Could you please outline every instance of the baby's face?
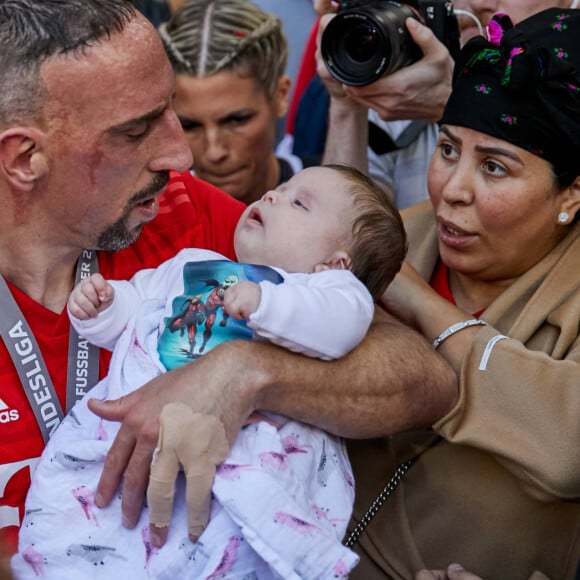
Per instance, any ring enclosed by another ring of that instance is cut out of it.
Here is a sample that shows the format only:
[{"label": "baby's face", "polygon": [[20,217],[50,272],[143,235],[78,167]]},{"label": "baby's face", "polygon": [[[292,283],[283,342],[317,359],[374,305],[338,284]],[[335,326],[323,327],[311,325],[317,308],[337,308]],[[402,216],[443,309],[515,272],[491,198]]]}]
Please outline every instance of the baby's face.
[{"label": "baby's face", "polygon": [[322,167],[313,167],[301,171],[276,189],[268,192],[259,200],[248,206],[238,223],[235,234],[235,249],[240,262],[277,266],[289,272],[312,272],[315,265],[323,263],[337,251],[349,251],[352,239],[353,200],[349,190],[350,184],[345,177],[335,170]]}]

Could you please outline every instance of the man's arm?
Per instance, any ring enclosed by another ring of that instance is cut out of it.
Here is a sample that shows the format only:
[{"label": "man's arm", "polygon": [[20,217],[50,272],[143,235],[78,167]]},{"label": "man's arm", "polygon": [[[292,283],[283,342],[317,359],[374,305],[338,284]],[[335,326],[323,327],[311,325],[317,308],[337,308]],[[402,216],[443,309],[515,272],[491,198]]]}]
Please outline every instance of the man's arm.
[{"label": "man's arm", "polygon": [[253,410],[262,409],[280,413],[346,437],[361,438],[384,436],[408,429],[430,425],[449,411],[458,399],[455,373],[418,333],[379,309],[369,333],[359,347],[344,357],[335,361],[320,361],[300,356],[270,344],[241,341],[227,342],[190,364],[164,374],[127,396],[115,401],[90,401],[89,407],[101,417],[124,422],[107,457],[95,500],[98,506],[107,505],[115,494],[123,477],[123,524],[128,527],[136,525],[143,503],[153,452],[157,444],[161,409],[169,402],[186,403],[194,412],[215,416],[223,423],[230,444],[234,441],[244,421]]},{"label": "man's arm", "polygon": [[112,420],[123,420],[123,426],[109,454],[99,490],[106,504],[115,492],[123,472],[130,476],[125,486],[144,488],[152,453],[157,440],[158,415],[165,402],[186,402],[197,412],[216,415],[224,423],[229,441],[233,442],[247,416],[257,408],[277,412],[345,437],[364,438],[384,436],[408,429],[429,426],[453,408],[458,396],[456,378],[451,368],[418,333],[378,308],[374,322],[362,344],[346,356],[335,361],[321,361],[300,356],[270,344],[241,341],[228,342],[211,351],[191,364],[161,375],[140,389],[121,399],[107,402],[91,400],[91,410]]},{"label": "man's arm", "polygon": [[255,407],[278,412],[344,437],[353,438],[368,438],[385,436],[409,429],[429,426],[451,409],[457,401],[457,379],[451,368],[418,333],[378,308],[374,321],[365,339],[360,346],[346,356],[331,362],[319,362],[313,359],[296,359],[293,355],[279,356],[273,353],[262,362],[262,370],[267,371],[264,386],[255,393]]}]

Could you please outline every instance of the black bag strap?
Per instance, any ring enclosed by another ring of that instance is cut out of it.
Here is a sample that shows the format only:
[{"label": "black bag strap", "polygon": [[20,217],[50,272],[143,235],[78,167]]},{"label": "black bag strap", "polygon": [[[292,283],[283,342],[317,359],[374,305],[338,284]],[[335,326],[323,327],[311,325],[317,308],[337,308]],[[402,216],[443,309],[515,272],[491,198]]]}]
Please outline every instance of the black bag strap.
[{"label": "black bag strap", "polygon": [[406,148],[413,143],[430,123],[427,121],[420,120],[416,121],[412,121],[396,140],[393,140],[387,132],[372,121],[368,121],[369,129],[369,145],[374,152],[378,155],[382,155],[390,153],[394,151]]},{"label": "black bag strap", "polygon": [[437,435],[424,450],[420,453],[398,465],[386,484],[371,503],[369,507],[343,543],[347,547],[352,548],[358,541],[361,535],[384,504],[397,488],[405,474],[421,455],[433,447],[443,439]]}]

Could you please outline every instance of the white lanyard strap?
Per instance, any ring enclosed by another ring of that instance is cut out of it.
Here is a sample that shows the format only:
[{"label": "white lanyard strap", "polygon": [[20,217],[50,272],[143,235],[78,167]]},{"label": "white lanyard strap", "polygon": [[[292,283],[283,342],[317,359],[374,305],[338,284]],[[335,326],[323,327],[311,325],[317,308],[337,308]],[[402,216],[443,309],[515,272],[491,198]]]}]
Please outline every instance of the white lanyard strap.
[{"label": "white lanyard strap", "polygon": [[[70,330],[68,357],[67,380],[67,411],[71,409],[77,400],[81,399],[91,387],[95,385],[99,378],[99,348],[79,336],[71,325]],[[75,281],[75,285],[92,274],[98,272],[98,263],[95,250],[84,250],[78,260]]]}]

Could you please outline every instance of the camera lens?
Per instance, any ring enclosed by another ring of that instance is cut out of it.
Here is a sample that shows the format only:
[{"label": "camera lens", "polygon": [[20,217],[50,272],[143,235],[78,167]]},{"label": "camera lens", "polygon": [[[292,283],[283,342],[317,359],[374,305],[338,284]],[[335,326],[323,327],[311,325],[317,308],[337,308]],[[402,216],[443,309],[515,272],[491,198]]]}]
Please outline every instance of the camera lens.
[{"label": "camera lens", "polygon": [[381,42],[376,27],[373,26],[366,23],[356,25],[345,34],[344,41],[344,49],[346,54],[354,61],[361,63],[369,62],[373,57],[379,53]]},{"label": "camera lens", "polygon": [[421,54],[417,46],[412,42],[404,24],[406,18],[413,17],[417,19],[417,15],[409,8],[398,3],[381,1],[372,2],[362,8],[341,11],[330,21],[323,34],[321,44],[322,57],[331,75],[341,82],[353,86],[361,86],[366,85],[420,58]]}]

